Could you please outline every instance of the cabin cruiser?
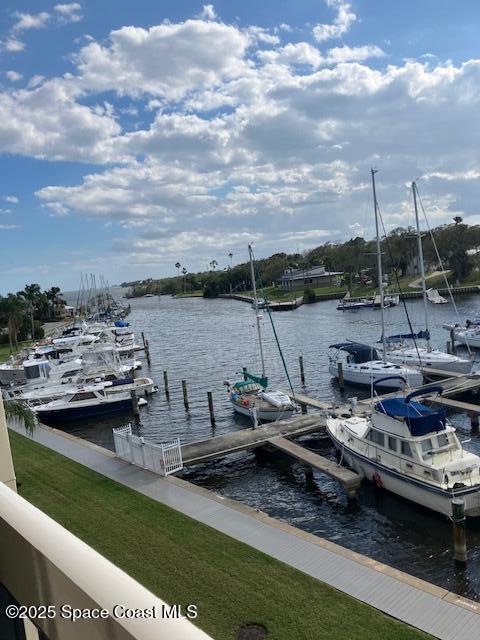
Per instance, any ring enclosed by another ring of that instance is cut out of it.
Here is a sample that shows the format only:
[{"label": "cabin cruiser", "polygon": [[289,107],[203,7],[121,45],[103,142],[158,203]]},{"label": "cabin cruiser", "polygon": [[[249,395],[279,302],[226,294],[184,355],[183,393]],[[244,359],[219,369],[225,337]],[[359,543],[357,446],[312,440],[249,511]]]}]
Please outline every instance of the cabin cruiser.
[{"label": "cabin cruiser", "polygon": [[370,386],[379,381],[383,381],[383,388],[396,389],[401,388],[401,381],[398,376],[407,381],[410,386],[417,387],[423,384],[423,376],[417,369],[403,364],[398,364],[380,359],[377,350],[371,346],[356,342],[343,342],[330,345],[329,349],[336,349],[329,356],[329,371],[333,376],[338,378],[339,363],[342,364],[343,377],[345,381],[352,384]]},{"label": "cabin cruiser", "polygon": [[465,512],[468,517],[480,517],[480,456],[463,449],[454,428],[449,422],[443,409],[435,410],[415,399],[427,394],[442,393],[442,386],[431,386],[411,392],[407,395],[384,399],[379,398],[373,407],[371,417],[352,415],[327,419],[327,431],[341,457],[342,462],[380,487],[434,511],[450,516],[452,511],[451,498],[462,498],[465,502]]},{"label": "cabin cruiser", "polygon": [[245,371],[245,378],[247,379],[233,383],[225,380],[230,401],[235,411],[241,414],[252,418],[256,417],[259,421],[272,421],[284,419],[291,417],[295,411],[295,407],[289,397],[284,393],[280,391],[268,389],[268,383],[266,378],[252,375]]},{"label": "cabin cruiser", "polygon": [[[130,411],[134,408],[131,393],[121,390],[116,390],[110,381],[103,383],[85,386],[69,393],[60,398],[47,403],[32,407],[40,421],[49,425],[64,424],[71,421],[105,415],[123,411]],[[146,400],[142,398],[137,402],[144,405]]]},{"label": "cabin cruiser", "polygon": [[137,397],[153,394],[158,391],[158,387],[151,378],[145,377],[129,378],[113,372],[94,375],[94,376],[85,373],[81,373],[70,381],[64,381],[57,384],[53,383],[35,387],[22,386],[3,390],[3,397],[7,400],[17,400],[26,402],[31,406],[42,404],[60,399],[69,393],[74,393],[81,387],[87,384],[97,384],[103,382],[111,382],[112,386],[107,388],[107,395],[121,391],[130,393],[134,390]]}]

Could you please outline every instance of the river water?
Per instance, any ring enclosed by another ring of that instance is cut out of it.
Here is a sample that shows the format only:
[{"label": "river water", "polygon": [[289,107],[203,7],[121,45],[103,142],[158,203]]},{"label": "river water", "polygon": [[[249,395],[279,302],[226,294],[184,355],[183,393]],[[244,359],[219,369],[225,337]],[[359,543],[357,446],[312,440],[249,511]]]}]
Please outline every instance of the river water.
[{"label": "river water", "polygon": [[[447,520],[364,483],[355,506],[349,506],[342,490],[335,482],[315,471],[313,483],[307,485],[301,465],[282,453],[257,450],[234,455],[189,469],[183,476],[187,480],[254,507],[303,529],[453,591],[480,600],[480,525],[468,522],[469,563],[465,570],[454,568],[451,525]],[[142,408],[136,430],[148,440],[162,442],[178,436],[182,442],[191,442],[229,431],[250,426],[249,421],[233,413],[222,381],[236,379],[243,366],[259,371],[260,367],[253,312],[249,304],[233,300],[192,298],[176,299],[164,296],[131,300],[132,312],[128,318],[137,336],[143,331],[149,340],[152,364],[149,368],[144,360],[142,374],[153,377],[161,390],[149,398],[147,407]],[[328,344],[348,338],[373,343],[380,338],[380,312],[372,309],[344,313],[336,310],[337,301],[327,301],[272,315],[294,388],[301,390],[298,356],[304,355],[306,386],[303,392],[324,401],[366,395],[357,388],[347,388],[343,397],[328,371]],[[79,424],[69,427],[70,432],[103,446],[113,448],[112,428],[126,423],[129,417],[119,415],[113,419]],[[262,321],[268,374],[272,385],[285,390],[288,386],[267,314]],[[445,348],[449,333],[442,328],[442,323],[455,321],[454,310],[450,305],[429,306],[433,346]],[[470,434],[468,421],[464,415],[452,413],[451,418],[467,448],[480,453],[480,434]],[[401,305],[385,311],[388,334],[407,332],[406,313]],[[480,299],[471,296],[460,299],[457,303],[461,319],[477,317]],[[323,439],[308,436],[303,439],[303,444],[327,456],[332,456],[331,444]],[[408,301],[408,308],[414,327],[422,329],[423,307],[420,300]],[[216,422],[215,429],[210,424],[206,391],[213,391]],[[181,379],[187,379],[190,407],[188,415],[184,410],[181,386]],[[163,370],[168,371],[171,397],[167,403],[163,389]]]}]

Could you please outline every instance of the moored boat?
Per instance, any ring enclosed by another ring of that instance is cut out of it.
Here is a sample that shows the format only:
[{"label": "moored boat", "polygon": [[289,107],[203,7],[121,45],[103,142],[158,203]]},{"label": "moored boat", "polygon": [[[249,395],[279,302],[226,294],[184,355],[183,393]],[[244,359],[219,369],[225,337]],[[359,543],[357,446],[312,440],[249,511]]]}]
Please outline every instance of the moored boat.
[{"label": "moored boat", "polygon": [[443,409],[435,410],[415,399],[424,395],[442,391],[442,387],[426,387],[406,395],[385,399],[379,398],[372,410],[371,417],[350,416],[327,419],[327,431],[341,456],[342,462],[380,487],[436,512],[450,516],[452,511],[452,498],[462,498],[465,502],[465,514],[470,517],[480,517],[480,457],[463,449],[453,427],[447,419]]}]

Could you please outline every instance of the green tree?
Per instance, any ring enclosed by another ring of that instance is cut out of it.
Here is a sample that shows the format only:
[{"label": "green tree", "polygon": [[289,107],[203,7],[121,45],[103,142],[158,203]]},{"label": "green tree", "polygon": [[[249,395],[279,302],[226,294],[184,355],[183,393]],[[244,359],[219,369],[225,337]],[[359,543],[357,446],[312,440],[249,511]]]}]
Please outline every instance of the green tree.
[{"label": "green tree", "polygon": [[30,317],[30,324],[31,328],[30,335],[33,340],[35,337],[35,332],[34,317],[37,306],[41,296],[41,290],[40,285],[36,284],[29,284],[31,285],[26,285],[23,291],[18,292],[18,295],[24,298],[27,304]]},{"label": "green tree", "polygon": [[10,353],[13,353],[14,346],[17,347],[18,339],[18,334],[25,318],[27,313],[27,306],[25,300],[20,296],[10,293],[5,297],[0,298],[0,316],[2,320],[6,325],[8,330]]}]

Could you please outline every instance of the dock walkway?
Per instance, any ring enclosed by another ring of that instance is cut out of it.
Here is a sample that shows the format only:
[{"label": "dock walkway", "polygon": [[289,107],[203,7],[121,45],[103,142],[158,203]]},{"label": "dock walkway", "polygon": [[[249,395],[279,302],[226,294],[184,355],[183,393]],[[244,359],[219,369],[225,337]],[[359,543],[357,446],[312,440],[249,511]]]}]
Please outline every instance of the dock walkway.
[{"label": "dock walkway", "polygon": [[97,472],[242,542],[395,618],[413,626],[442,640],[477,640],[480,636],[480,604],[462,597],[316,536],[300,530],[254,509],[207,491],[177,478],[165,478],[122,461],[112,453],[57,430],[38,426],[32,435],[35,441]]},{"label": "dock walkway", "polygon": [[354,498],[363,478],[362,476],[351,470],[311,451],[283,437],[277,437],[269,440],[269,444],[281,451],[295,458],[304,464],[314,468],[336,480],[343,486],[349,498]]},{"label": "dock walkway", "polygon": [[182,458],[185,466],[200,463],[244,450],[266,445],[271,439],[280,436],[299,436],[317,431],[324,431],[326,422],[323,416],[313,414],[309,416],[301,416],[260,426],[255,429],[249,428],[234,431],[204,440],[182,445]]}]

